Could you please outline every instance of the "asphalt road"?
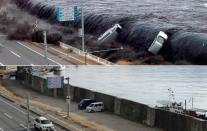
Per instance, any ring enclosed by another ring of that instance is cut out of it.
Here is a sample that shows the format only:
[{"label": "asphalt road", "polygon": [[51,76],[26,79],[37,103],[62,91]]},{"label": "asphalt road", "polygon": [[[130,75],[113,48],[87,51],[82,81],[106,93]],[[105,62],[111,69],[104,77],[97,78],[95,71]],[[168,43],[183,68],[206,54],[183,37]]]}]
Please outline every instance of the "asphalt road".
[{"label": "asphalt road", "polygon": [[[5,99],[1,97],[0,98],[0,131],[27,131],[27,111],[19,107],[13,103],[12,103]],[[33,123],[33,120],[37,117],[39,117],[36,114],[30,113],[30,119]],[[58,131],[66,131],[60,127],[59,128],[56,124],[55,126],[55,130]],[[34,127],[33,129],[32,122],[30,126],[30,131],[35,131]]]},{"label": "asphalt road", "polygon": [[69,57],[62,53],[56,54],[58,55],[54,54],[48,52],[48,62],[46,61],[45,56],[44,48],[40,48],[33,46],[27,42],[15,41],[7,40],[5,35],[1,35],[0,33],[0,65],[32,65],[30,66],[37,65],[83,65],[84,63],[84,62],[78,59],[72,58],[72,57],[68,60],[62,59],[65,57]]}]

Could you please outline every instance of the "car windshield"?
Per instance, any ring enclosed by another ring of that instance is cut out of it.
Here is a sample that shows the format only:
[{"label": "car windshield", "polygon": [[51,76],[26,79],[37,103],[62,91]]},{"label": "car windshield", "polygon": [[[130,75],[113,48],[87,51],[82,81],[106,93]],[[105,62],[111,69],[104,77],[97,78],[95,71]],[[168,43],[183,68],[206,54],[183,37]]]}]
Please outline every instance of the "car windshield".
[{"label": "car windshield", "polygon": [[81,100],[80,102],[81,104],[85,102],[87,100]]},{"label": "car windshield", "polygon": [[158,42],[160,43],[164,43],[165,39],[163,37],[159,36],[157,39]]},{"label": "car windshield", "polygon": [[50,124],[50,121],[48,120],[41,120],[41,124]]},{"label": "car windshield", "polygon": [[90,104],[89,107],[93,107],[94,104]]}]

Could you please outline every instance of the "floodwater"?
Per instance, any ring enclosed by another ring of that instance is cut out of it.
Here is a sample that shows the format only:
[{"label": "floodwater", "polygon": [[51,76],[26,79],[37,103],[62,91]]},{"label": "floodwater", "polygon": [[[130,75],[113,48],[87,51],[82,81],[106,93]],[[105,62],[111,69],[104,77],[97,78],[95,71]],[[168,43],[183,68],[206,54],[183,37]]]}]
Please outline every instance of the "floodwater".
[{"label": "floodwater", "polygon": [[187,99],[187,107],[190,108],[192,107],[192,96],[194,101],[193,103],[194,107],[203,109],[207,109],[207,67],[203,66],[108,66],[71,66],[61,73],[64,75],[71,78],[70,81],[72,85],[73,85],[100,92],[127,99],[153,106],[157,105],[157,100],[173,100],[168,91],[169,88],[174,91],[175,100],[179,102],[183,102]]},{"label": "floodwater", "polygon": [[[138,0],[72,0],[78,4],[79,10],[82,5],[85,16],[85,33],[94,35],[96,37],[100,36],[103,33],[109,28],[111,28],[115,23],[119,23],[123,28],[119,34],[116,40],[118,42],[132,47],[138,52],[146,52],[152,43],[159,31],[164,31],[169,37],[165,45],[160,52],[160,55],[164,56],[165,59],[174,63],[184,61],[183,63],[207,65],[207,20],[207,0]],[[55,21],[55,10],[52,6],[60,0],[53,0],[53,2],[45,2],[46,0],[23,0],[21,1],[15,0],[21,8],[26,10],[39,17],[53,21]],[[78,16],[78,20],[74,21],[80,24],[80,11]],[[41,1],[43,3],[36,4]]]},{"label": "floodwater", "polygon": [[207,16],[206,17],[207,9],[207,1],[205,0],[89,0],[85,1],[81,0],[77,0],[79,5],[81,5],[80,2],[84,2],[84,9],[88,12],[93,12],[97,14],[101,14],[116,15],[123,17],[124,16],[129,16],[138,17],[137,22],[142,23],[150,23],[148,22],[156,23],[160,22],[163,23],[170,24],[184,28],[193,28],[199,32],[207,31],[207,20],[206,22]]}]

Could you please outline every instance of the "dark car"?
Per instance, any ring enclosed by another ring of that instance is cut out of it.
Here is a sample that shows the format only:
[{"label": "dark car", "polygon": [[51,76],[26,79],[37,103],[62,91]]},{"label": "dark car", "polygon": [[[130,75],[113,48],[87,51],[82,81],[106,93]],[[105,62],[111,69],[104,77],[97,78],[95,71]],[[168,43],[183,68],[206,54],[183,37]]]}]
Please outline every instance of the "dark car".
[{"label": "dark car", "polygon": [[78,105],[78,108],[81,109],[86,109],[86,107],[92,103],[96,102],[96,100],[92,99],[82,99]]}]

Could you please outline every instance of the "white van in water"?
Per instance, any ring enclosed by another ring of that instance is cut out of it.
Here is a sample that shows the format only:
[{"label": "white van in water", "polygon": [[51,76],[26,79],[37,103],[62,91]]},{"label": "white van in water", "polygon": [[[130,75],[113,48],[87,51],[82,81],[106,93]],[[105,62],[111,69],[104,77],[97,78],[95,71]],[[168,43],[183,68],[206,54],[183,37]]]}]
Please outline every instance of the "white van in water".
[{"label": "white van in water", "polygon": [[109,29],[103,34],[98,38],[98,42],[101,43],[107,42],[111,42],[115,40],[119,32],[120,34],[122,27],[120,24],[115,24],[114,26]]},{"label": "white van in water", "polygon": [[102,102],[96,102],[92,103],[88,106],[86,107],[86,111],[89,112],[99,112],[100,110],[100,112],[104,110],[104,103]]},{"label": "white van in water", "polygon": [[162,31],[160,31],[151,45],[148,50],[150,52],[153,54],[155,54],[155,55],[159,53],[160,49],[162,48],[164,44],[167,40],[168,38],[167,34],[166,34]]}]

